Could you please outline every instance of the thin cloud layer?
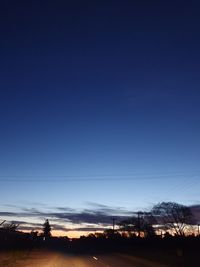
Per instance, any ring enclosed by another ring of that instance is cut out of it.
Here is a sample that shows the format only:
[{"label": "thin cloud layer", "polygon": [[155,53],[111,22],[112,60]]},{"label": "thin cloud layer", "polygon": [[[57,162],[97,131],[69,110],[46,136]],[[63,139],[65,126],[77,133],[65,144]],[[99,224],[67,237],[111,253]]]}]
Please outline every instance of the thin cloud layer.
[{"label": "thin cloud layer", "polygon": [[[27,231],[35,229],[36,230],[41,230],[43,225],[44,219],[48,218],[51,222],[52,230],[65,231],[102,231],[106,229],[110,226],[111,227],[113,216],[116,220],[118,222],[128,218],[132,216],[135,212],[126,210],[121,207],[112,207],[96,203],[89,202],[88,204],[89,208],[78,211],[74,209],[67,207],[58,207],[52,208],[55,212],[44,211],[34,208],[21,207],[21,212],[6,212],[4,211],[0,212],[0,219],[9,221],[7,222],[12,222],[18,225],[20,230]],[[192,213],[194,217],[194,223],[200,223],[200,205],[194,205],[190,206]]]},{"label": "thin cloud layer", "polygon": [[[109,226],[111,226],[113,216],[115,217],[116,221],[120,221],[132,215],[132,211],[128,211],[121,207],[112,207],[96,203],[88,203],[89,208],[78,211],[74,209],[67,207],[55,207],[51,209],[55,212],[43,211],[36,208],[32,208],[22,207],[20,212],[0,212],[0,218],[9,220],[16,224],[20,224],[19,229],[22,230],[42,229],[42,224],[44,219],[47,218],[51,220],[52,230],[67,231],[100,231],[104,230]],[[29,222],[31,219],[40,223],[31,223]],[[28,221],[25,221],[27,217]]]}]

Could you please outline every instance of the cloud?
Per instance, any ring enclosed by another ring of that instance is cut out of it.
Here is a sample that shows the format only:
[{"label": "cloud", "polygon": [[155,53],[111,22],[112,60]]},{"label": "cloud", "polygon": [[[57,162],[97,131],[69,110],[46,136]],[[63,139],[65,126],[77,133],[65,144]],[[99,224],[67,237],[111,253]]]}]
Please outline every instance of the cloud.
[{"label": "cloud", "polygon": [[102,231],[103,231],[107,228],[105,227],[79,227],[77,228],[69,229],[71,228],[69,228],[65,230],[69,232],[71,231],[86,232]]},{"label": "cloud", "polygon": [[96,211],[91,211],[93,212],[87,211],[86,212],[74,213],[59,213],[49,214],[51,218],[52,217],[66,219],[71,222],[75,224],[86,223],[96,223],[94,224],[102,223],[106,223],[111,222],[111,218],[109,215]]},{"label": "cloud", "polygon": [[[96,211],[100,212],[104,214],[113,215],[115,215],[120,216],[118,215],[125,216],[130,216],[131,212],[132,211],[128,211],[123,207],[113,207],[97,203],[91,202],[87,202],[87,206],[88,204],[91,208],[92,206],[92,211],[94,209]],[[90,210],[91,210],[91,209],[87,209]]]},{"label": "cloud", "polygon": [[196,204],[198,205],[194,205],[190,206],[191,211],[194,218],[194,222],[198,224],[200,223],[200,204]]},{"label": "cloud", "polygon": [[[114,207],[92,202],[87,202],[88,208],[84,209],[80,211],[69,207],[56,207],[52,208],[53,212],[49,211],[42,211],[34,207],[34,208],[21,207],[21,212],[16,212],[12,211],[6,212],[4,211],[0,212],[0,217],[3,222],[4,219],[12,223],[19,224],[18,230],[25,230],[29,231],[33,230],[41,230],[43,225],[44,219],[49,219],[51,224],[52,230],[66,231],[101,231],[106,229],[111,226],[113,216],[117,223],[132,216],[134,213],[133,211],[129,211],[122,207]],[[194,219],[196,223],[200,223],[200,204],[190,206]]]},{"label": "cloud", "polygon": [[0,216],[8,216],[8,217],[12,216],[16,216],[18,214],[14,212],[0,212]]},{"label": "cloud", "polygon": [[[21,207],[21,212],[0,212],[0,218],[15,222],[16,224],[20,224],[19,228],[22,230],[41,229],[42,225],[40,222],[47,218],[51,220],[51,225],[53,230],[57,230],[68,231],[76,229],[78,231],[102,230],[111,225],[111,220],[114,216],[117,222],[123,220],[132,215],[132,212],[126,210],[122,207],[111,207],[106,205],[90,202],[86,204],[90,207],[80,211],[67,207],[56,207],[52,208],[53,212],[46,211],[42,211],[34,207],[34,208]],[[73,225],[83,225],[83,227],[75,227],[74,229]],[[37,223],[30,223],[31,220],[39,222]],[[84,225],[89,224],[89,227]],[[69,225],[73,227],[70,228],[69,229]]]},{"label": "cloud", "polygon": [[55,209],[60,211],[67,212],[73,212],[76,210],[68,207],[55,207]]}]

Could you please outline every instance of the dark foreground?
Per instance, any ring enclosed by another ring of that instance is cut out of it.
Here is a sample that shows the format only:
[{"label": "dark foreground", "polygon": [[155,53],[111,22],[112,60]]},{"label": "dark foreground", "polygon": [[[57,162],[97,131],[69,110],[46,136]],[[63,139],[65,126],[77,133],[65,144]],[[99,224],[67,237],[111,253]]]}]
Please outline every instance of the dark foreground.
[{"label": "dark foreground", "polygon": [[159,267],[166,267],[170,265],[167,265],[158,263],[130,255],[115,253],[111,254],[91,255],[76,255],[47,251],[39,251],[35,250],[28,253],[27,252],[17,251],[7,252],[1,253],[0,262],[0,266],[19,267],[154,267],[152,266]]},{"label": "dark foreground", "polygon": [[34,239],[29,239],[22,237],[24,238],[5,239],[0,241],[0,267],[74,267],[168,267],[187,267],[200,266],[199,254],[200,252],[200,238],[193,237],[181,238],[173,238],[175,237],[161,239],[161,238],[146,239],[138,238],[129,239],[123,238],[118,239],[113,237],[109,239],[93,238],[81,238],[76,240],[72,240],[60,238],[51,238],[48,240],[44,241],[40,238]]},{"label": "dark foreground", "polygon": [[169,254],[169,256],[167,252],[163,254],[158,251],[151,252],[153,253],[142,252],[138,255],[127,253],[114,253],[86,254],[82,254],[62,252],[44,249],[35,249],[31,250],[16,250],[0,252],[0,266],[3,267],[171,267],[175,266],[179,267],[186,266],[199,266],[197,261],[198,257],[191,257],[191,262],[189,258],[185,258],[183,255]]}]

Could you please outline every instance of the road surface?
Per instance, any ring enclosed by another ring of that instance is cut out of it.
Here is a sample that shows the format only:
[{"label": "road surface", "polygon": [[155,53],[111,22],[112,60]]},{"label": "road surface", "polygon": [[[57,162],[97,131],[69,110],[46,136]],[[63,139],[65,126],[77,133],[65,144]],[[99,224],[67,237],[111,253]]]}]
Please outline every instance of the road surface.
[{"label": "road surface", "polygon": [[12,254],[6,255],[0,254],[0,267],[170,267],[169,265],[165,265],[158,263],[135,257],[123,254],[119,254],[95,255],[80,255],[82,256],[74,255],[68,255],[63,253],[59,253],[39,251],[34,251],[28,254],[19,254],[22,252],[12,252]]}]

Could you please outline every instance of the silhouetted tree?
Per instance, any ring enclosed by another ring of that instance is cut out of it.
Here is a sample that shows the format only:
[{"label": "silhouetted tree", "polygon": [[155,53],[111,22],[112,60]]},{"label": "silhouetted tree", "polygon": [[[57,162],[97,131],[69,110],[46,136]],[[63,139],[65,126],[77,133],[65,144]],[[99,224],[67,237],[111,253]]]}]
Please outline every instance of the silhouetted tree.
[{"label": "silhouetted tree", "polygon": [[51,227],[49,223],[49,221],[47,218],[43,226],[43,234],[46,240],[47,239],[51,237]]},{"label": "silhouetted tree", "polygon": [[137,219],[136,217],[132,217],[132,218],[124,220],[120,222],[119,222],[118,226],[119,226],[120,231],[122,231],[122,233],[126,233],[127,235],[127,236],[131,237],[136,236],[136,233],[138,229],[137,226]]},{"label": "silhouetted tree", "polygon": [[3,225],[3,229],[9,231],[14,231],[12,232],[16,231],[19,225],[20,224],[16,224],[12,222],[11,223],[5,224]]},{"label": "silhouetted tree", "polygon": [[130,217],[132,218],[123,221],[119,223],[120,230],[123,232],[128,233],[126,234],[130,237],[136,236],[140,237],[142,232],[142,235],[145,237],[155,236],[155,231],[153,227],[153,224],[155,221],[153,217],[150,213],[144,212],[138,212],[138,216]]},{"label": "silhouetted tree", "polygon": [[185,229],[191,222],[192,218],[192,214],[190,208],[186,206],[173,202],[163,202],[154,206],[152,210],[152,213],[155,217],[157,221],[157,224],[160,224],[163,228],[171,230],[175,235],[180,236],[185,236]]},{"label": "silhouetted tree", "polygon": [[32,239],[37,239],[38,235],[38,231],[36,231],[32,230],[30,234]]},{"label": "silhouetted tree", "polygon": [[117,238],[121,237],[120,232],[119,234],[118,230],[108,229],[106,229],[103,233],[106,238]]},{"label": "silhouetted tree", "polygon": [[96,238],[101,239],[102,239],[106,238],[105,234],[100,232],[96,232],[95,235]]}]

